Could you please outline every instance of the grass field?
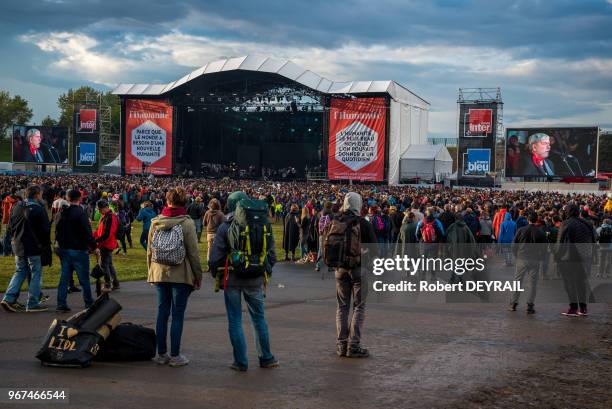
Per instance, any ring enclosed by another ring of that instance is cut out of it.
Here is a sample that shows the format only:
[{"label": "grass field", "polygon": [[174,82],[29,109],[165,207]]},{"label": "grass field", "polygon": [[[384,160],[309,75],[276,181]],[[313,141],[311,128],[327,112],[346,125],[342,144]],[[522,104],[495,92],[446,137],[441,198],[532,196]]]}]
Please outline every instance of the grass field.
[{"label": "grass field", "polygon": [[[133,249],[128,247],[127,256],[123,256],[122,254],[113,256],[113,261],[119,277],[119,281],[129,281],[146,279],[147,275],[146,258],[146,254],[139,241],[142,230],[142,223],[135,222],[132,227],[132,231]],[[57,287],[59,279],[60,267],[60,262],[57,256],[53,254],[53,260],[52,267],[43,267],[43,288],[50,288]],[[0,256],[0,291],[5,291],[10,280],[15,270],[15,264],[14,257],[6,257]],[[277,256],[280,260],[284,255],[282,248],[282,223],[273,223],[273,232],[275,240]],[[199,245],[200,257],[203,269],[206,270],[207,266],[207,246],[204,233],[202,239],[202,243]],[[91,256],[90,261],[92,268],[95,262],[95,257]]]}]

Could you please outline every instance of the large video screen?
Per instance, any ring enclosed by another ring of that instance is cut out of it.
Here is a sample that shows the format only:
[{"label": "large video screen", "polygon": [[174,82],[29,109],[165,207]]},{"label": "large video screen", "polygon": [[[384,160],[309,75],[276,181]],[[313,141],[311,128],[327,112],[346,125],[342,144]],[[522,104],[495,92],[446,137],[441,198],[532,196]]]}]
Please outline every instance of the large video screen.
[{"label": "large video screen", "polygon": [[12,147],[12,161],[19,163],[56,164],[66,164],[68,161],[67,157],[68,151],[68,127],[51,127],[20,125],[13,126]]},{"label": "large video screen", "polygon": [[506,176],[527,177],[561,177],[576,176],[587,177],[596,175],[598,132],[598,127],[574,127],[572,128],[510,128],[506,130]]}]

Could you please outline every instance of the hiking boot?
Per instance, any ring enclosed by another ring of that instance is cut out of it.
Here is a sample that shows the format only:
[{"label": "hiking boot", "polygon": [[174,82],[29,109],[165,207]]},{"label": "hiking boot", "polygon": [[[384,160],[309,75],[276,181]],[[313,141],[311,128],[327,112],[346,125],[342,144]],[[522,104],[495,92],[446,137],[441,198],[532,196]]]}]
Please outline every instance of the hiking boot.
[{"label": "hiking boot", "polygon": [[71,312],[71,309],[67,306],[57,306],[56,311],[56,312],[61,313],[66,313]]},{"label": "hiking boot", "polygon": [[535,314],[534,304],[528,304],[526,312],[528,314]]},{"label": "hiking boot", "polygon": [[352,347],[347,349],[347,354],[345,355],[349,358],[365,358],[369,357],[369,353],[367,349],[359,347]]},{"label": "hiking boot", "polygon": [[340,357],[346,357],[347,355],[347,345],[337,345],[336,352],[336,354]]},{"label": "hiking boot", "polygon": [[517,311],[517,308],[518,304],[516,303],[511,303],[508,309],[510,311]]},{"label": "hiking boot", "polygon": [[587,308],[585,305],[584,307],[580,307],[578,312],[578,316],[580,316],[584,317],[588,316],[588,313]]},{"label": "hiking boot", "polygon": [[71,286],[73,287],[69,287],[68,292],[69,293],[78,293],[82,291],[79,287],[75,286]]},{"label": "hiking boot", "polygon": [[17,302],[10,303],[4,300],[3,299],[0,303],[0,305],[5,311],[10,312],[23,312],[24,310],[23,305],[22,305]]},{"label": "hiking boot", "polygon": [[577,317],[578,315],[578,310],[575,308],[570,308],[565,312],[560,313],[565,316],[572,316]]},{"label": "hiking boot", "polygon": [[120,289],[120,285],[118,280],[113,280],[112,285],[112,290],[116,290]]},{"label": "hiking boot", "polygon": [[273,359],[272,361],[265,363],[260,363],[260,367],[263,368],[267,369],[270,368],[275,368],[280,366],[279,362],[277,359]]},{"label": "hiking boot", "polygon": [[170,358],[168,354],[166,353],[162,354],[157,354],[153,359],[152,357],[152,361],[159,365],[165,365],[169,363],[170,362]]},{"label": "hiking boot", "polygon": [[185,355],[179,354],[178,356],[170,357],[169,364],[170,367],[178,367],[187,365],[189,363],[189,359],[184,356]]},{"label": "hiking boot", "polygon": [[229,368],[235,371],[240,372],[246,372],[248,368],[239,364],[235,362],[231,364]]},{"label": "hiking boot", "polygon": [[30,313],[39,312],[43,312],[48,311],[48,308],[40,305],[32,307],[27,307],[26,310],[26,312]]}]

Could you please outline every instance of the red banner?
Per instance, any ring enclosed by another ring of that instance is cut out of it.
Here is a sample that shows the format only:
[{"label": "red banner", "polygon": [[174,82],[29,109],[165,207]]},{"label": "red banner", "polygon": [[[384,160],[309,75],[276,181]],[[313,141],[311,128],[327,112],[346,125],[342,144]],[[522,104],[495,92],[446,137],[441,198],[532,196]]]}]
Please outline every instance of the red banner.
[{"label": "red banner", "polygon": [[349,179],[360,181],[384,181],[384,167],[386,120],[386,107],[384,98],[367,98],[347,99],[331,98],[329,129],[328,178],[332,180]]},{"label": "red banner", "polygon": [[172,174],[172,118],[173,108],[167,101],[149,100],[128,100],[126,102],[126,129],[125,158],[125,174],[141,174],[148,173],[162,175]]},{"label": "red banner", "polygon": [[492,124],[492,109],[470,109],[468,114],[469,118],[469,128],[465,136],[472,137],[486,137],[491,135],[493,127]]},{"label": "red banner", "polygon": [[79,109],[79,124],[77,132],[82,133],[92,133],[96,131],[97,123],[97,109]]}]

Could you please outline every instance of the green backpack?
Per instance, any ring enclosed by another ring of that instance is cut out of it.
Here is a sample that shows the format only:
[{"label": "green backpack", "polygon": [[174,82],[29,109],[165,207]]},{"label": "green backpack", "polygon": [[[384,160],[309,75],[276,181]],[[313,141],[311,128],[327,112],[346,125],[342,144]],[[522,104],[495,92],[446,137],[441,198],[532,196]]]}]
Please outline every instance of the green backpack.
[{"label": "green backpack", "polygon": [[272,227],[268,219],[268,203],[261,200],[243,199],[237,204],[233,220],[230,225],[228,233],[228,239],[231,251],[228,257],[228,265],[236,276],[242,278],[256,278],[271,272],[271,268],[268,261],[269,244],[272,233]]}]

